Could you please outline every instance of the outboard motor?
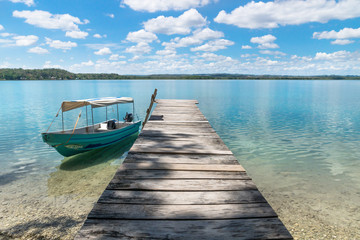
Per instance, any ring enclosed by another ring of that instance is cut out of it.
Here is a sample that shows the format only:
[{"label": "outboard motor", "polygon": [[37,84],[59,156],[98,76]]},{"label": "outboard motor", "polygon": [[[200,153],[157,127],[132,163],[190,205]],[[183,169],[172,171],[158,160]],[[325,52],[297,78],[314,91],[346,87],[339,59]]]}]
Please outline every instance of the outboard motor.
[{"label": "outboard motor", "polygon": [[132,122],[133,120],[133,114],[131,113],[127,113],[126,111],[126,116],[122,119],[126,121],[124,122]]},{"label": "outboard motor", "polygon": [[116,129],[116,125],[115,120],[109,120],[107,123],[107,129]]}]

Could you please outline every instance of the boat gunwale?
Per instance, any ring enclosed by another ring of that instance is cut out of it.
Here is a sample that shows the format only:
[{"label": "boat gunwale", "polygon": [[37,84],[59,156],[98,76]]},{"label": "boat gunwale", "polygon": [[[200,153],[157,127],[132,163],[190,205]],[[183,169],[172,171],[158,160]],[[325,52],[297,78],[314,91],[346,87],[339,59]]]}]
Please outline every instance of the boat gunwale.
[{"label": "boat gunwale", "polygon": [[[101,124],[102,123],[106,123],[106,120],[105,122],[97,123],[93,125],[83,127],[79,128],[76,128],[74,133],[72,134],[72,130],[70,129],[63,131],[62,130],[53,132],[44,132],[40,134],[42,135],[81,135],[100,134],[107,133],[125,129],[126,128],[130,126],[134,125],[142,121],[140,120],[139,120],[135,122],[119,122],[115,124],[121,123],[119,124],[124,124],[122,127],[113,129],[109,129],[98,131],[98,129],[99,127],[96,128],[96,126]],[[78,132],[76,131],[87,129],[88,127],[89,131],[87,133],[86,130],[83,132]],[[93,129],[94,127],[94,131],[92,131]]]}]

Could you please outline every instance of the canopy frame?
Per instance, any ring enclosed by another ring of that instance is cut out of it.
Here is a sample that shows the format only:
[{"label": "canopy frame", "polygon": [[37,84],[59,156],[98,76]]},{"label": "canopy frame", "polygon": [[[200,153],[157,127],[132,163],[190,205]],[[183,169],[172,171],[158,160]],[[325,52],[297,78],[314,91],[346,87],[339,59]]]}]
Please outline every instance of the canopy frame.
[{"label": "canopy frame", "polygon": [[134,103],[134,102],[133,98],[129,97],[107,97],[103,98],[98,98],[81,100],[67,101],[63,101],[62,104],[62,112],[70,111],[71,110],[82,107],[86,106],[91,105],[92,108],[104,107],[116,104],[119,104]]},{"label": "canopy frame", "polygon": [[135,117],[135,109],[134,102],[133,98],[129,97],[108,97],[104,98],[86,99],[85,100],[63,101],[61,106],[62,116],[62,127],[64,132],[64,112],[83,107],[85,106],[86,108],[86,122],[88,127],[88,121],[87,106],[91,105],[91,112],[93,131],[94,133],[94,118],[93,109],[96,108],[102,107],[106,107],[106,121],[108,120],[107,111],[107,107],[113,105],[117,104],[117,112],[118,122],[120,122],[119,115],[119,111],[118,104],[123,104],[132,103],[133,105],[133,113]]}]

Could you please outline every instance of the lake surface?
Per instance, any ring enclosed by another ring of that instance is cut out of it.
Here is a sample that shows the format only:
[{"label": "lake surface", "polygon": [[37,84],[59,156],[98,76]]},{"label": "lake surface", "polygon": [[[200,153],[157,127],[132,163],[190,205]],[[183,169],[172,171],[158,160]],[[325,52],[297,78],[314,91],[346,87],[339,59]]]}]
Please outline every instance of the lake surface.
[{"label": "lake surface", "polygon": [[[210,123],[244,167],[296,239],[360,239],[360,81],[334,81],[214,80],[199,81],[177,80],[139,80],[133,81],[107,80],[95,81],[4,81],[0,83],[0,238],[19,237],[36,239],[40,237],[72,239],[96,201],[123,160],[132,142],[126,146],[96,151],[65,159],[41,140],[40,133],[46,131],[63,101],[108,96],[130,96],[134,98],[138,118],[143,119],[154,89],[158,89],[158,98],[197,99],[201,110],[208,119]],[[66,128],[72,128],[78,114],[75,109],[74,113],[65,113]],[[95,115],[95,120],[104,121],[104,112],[98,111]],[[61,118],[55,120],[52,130],[61,126]],[[79,125],[87,124],[83,113]],[[115,114],[114,109],[108,108],[108,115]],[[119,110],[132,111],[124,107]]]}]

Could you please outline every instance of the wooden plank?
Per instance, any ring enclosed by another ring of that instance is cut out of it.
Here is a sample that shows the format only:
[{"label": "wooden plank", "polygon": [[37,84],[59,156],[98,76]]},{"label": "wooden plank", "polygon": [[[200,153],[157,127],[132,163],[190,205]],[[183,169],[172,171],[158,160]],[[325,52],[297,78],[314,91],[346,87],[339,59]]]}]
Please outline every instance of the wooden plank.
[{"label": "wooden plank", "polygon": [[152,115],[149,120],[150,121],[158,120],[159,121],[206,121],[206,119],[205,117],[200,115],[196,116],[192,116],[180,114],[168,114],[161,117],[160,118],[157,114],[156,116]]},{"label": "wooden plank", "polygon": [[173,99],[156,99],[156,101],[155,102],[160,105],[161,103],[161,106],[168,106],[166,105],[175,106],[179,106],[186,105],[195,106],[193,105],[198,104],[198,102],[197,100]]},{"label": "wooden plank", "polygon": [[134,145],[131,151],[133,151],[141,153],[163,153],[184,154],[212,154],[217,155],[215,154],[224,155],[226,154],[231,155],[231,151],[222,150],[202,149],[197,149],[191,148],[193,149],[186,148],[188,149],[183,149],[179,146],[180,147],[170,146],[160,147],[154,148],[153,146],[143,145]]},{"label": "wooden plank", "polygon": [[148,136],[139,136],[137,140],[136,139],[136,144],[158,144],[156,143],[160,142],[163,144],[170,144],[174,142],[180,143],[178,142],[184,142],[188,144],[197,144],[206,145],[211,147],[213,145],[224,145],[222,139],[218,136],[214,135],[210,137],[208,136],[195,136],[183,135],[185,136],[180,136],[176,137],[172,136],[166,136],[164,137],[160,136],[156,138],[155,138]]},{"label": "wooden plank", "polygon": [[[208,121],[202,120],[197,120],[191,121],[187,120],[183,121],[185,120],[168,120],[164,121],[164,119],[160,118],[162,119],[153,120],[148,122],[154,123],[165,124],[163,125],[168,124],[176,123],[185,124],[193,124],[204,123],[208,123]],[[161,120],[163,121],[158,121]]]},{"label": "wooden plank", "polygon": [[250,180],[235,180],[229,179],[225,180],[219,179],[180,179],[182,180],[174,179],[138,179],[134,180],[130,179],[119,179],[113,178],[107,187],[107,189],[132,190],[148,190],[159,191],[163,190],[172,191],[204,191],[237,190],[257,190],[256,185]]},{"label": "wooden plank", "polygon": [[168,130],[170,129],[177,130],[178,133],[182,133],[185,129],[185,131],[189,129],[198,129],[211,131],[215,131],[208,122],[209,121],[181,121],[177,119],[176,121],[170,121],[166,122],[162,121],[150,121],[148,127],[148,128],[152,130],[155,129],[164,129],[164,128]]},{"label": "wooden plank", "polygon": [[194,239],[198,240],[241,239],[292,239],[292,237],[278,218],[270,218],[266,219],[263,218],[259,219],[242,219],[220,220],[179,220],[173,221],[165,220],[116,220],[94,219],[88,219],[83,226],[81,230],[75,238],[76,240],[85,239],[162,239],[185,240]]},{"label": "wooden plank", "polygon": [[218,171],[186,171],[152,170],[147,170],[149,169],[141,170],[124,170],[120,169],[113,178],[124,179],[150,179],[148,178],[157,179],[244,179],[248,180],[252,179],[244,172]]},{"label": "wooden plank", "polygon": [[186,164],[170,164],[172,163],[167,164],[147,163],[123,163],[119,168],[119,170],[139,169],[144,170],[144,169],[149,170],[176,170],[181,171],[179,170],[188,171],[213,171],[234,172],[245,172],[245,169],[240,165],[214,165],[194,164],[190,165]]},{"label": "wooden plank", "polygon": [[202,149],[223,150],[230,151],[225,144],[224,145],[222,139],[214,135],[210,136],[198,136],[194,137],[188,136],[178,136],[178,138],[174,138],[173,136],[157,136],[159,137],[141,136],[139,137],[136,142],[133,146],[141,145],[155,147],[162,147],[181,148],[183,145],[187,149]]},{"label": "wooden plank", "polygon": [[185,132],[180,133],[173,130],[173,131],[153,130],[149,130],[145,128],[140,135],[142,137],[149,137],[153,138],[162,137],[170,137],[174,138],[179,137],[190,137],[192,134],[192,136],[205,137],[216,137],[217,139],[218,135],[214,132],[206,131],[202,131],[199,129],[198,128],[198,132],[191,131]]},{"label": "wooden plank", "polygon": [[[176,112],[178,111],[170,112],[158,111],[160,116],[161,114],[164,117],[168,117],[166,116],[173,117],[180,117],[189,118],[194,117],[194,118],[198,117],[205,118],[205,116],[200,112],[194,114],[180,113]],[[156,115],[158,114],[153,114]]]},{"label": "wooden plank", "polygon": [[216,219],[254,218],[263,217],[278,217],[268,203],[231,204],[201,205],[153,205],[145,204],[147,205],[125,204],[115,204],[97,203],[89,214],[88,218],[122,219],[147,219],[170,220],[192,220],[199,219],[203,220]]},{"label": "wooden plank", "polygon": [[170,126],[168,127],[164,125],[158,125],[160,126],[153,127],[150,129],[145,127],[141,134],[142,135],[147,132],[151,132],[150,133],[155,135],[160,134],[193,134],[193,135],[201,133],[217,133],[212,128],[202,127],[204,128],[192,127],[188,127],[184,128],[178,127],[172,127]]},{"label": "wooden plank", "polygon": [[189,153],[200,153],[205,154],[203,153],[214,154],[233,154],[222,141],[220,138],[191,138],[187,140],[177,140],[175,141],[171,139],[167,141],[157,141],[157,139],[141,139],[137,142],[135,142],[131,150],[137,152],[157,152],[170,151],[174,153],[178,153],[182,152]]},{"label": "wooden plank", "polygon": [[177,109],[171,108],[156,108],[153,112],[153,114],[157,115],[164,114],[172,114],[176,112],[176,114],[184,114],[192,116],[193,115],[200,115],[202,114],[200,110],[198,109],[180,108],[175,108]]},{"label": "wooden plank", "polygon": [[192,155],[170,154],[151,154],[143,153],[129,152],[126,158],[126,163],[141,162],[165,163],[173,163],[196,164],[224,164],[237,165],[238,163],[237,159],[232,155]]},{"label": "wooden plank", "polygon": [[153,121],[149,121],[146,126],[149,128],[156,127],[160,125],[166,127],[172,126],[177,128],[186,127],[194,127],[201,128],[203,127],[212,128],[208,121],[175,121],[169,122]]},{"label": "wooden plank", "polygon": [[171,114],[178,114],[191,115],[195,114],[202,115],[202,114],[199,108],[181,107],[174,108],[170,107],[161,107],[161,106],[159,107],[154,109],[153,113],[157,114],[158,113],[164,114],[162,113]]},{"label": "wooden plank", "polygon": [[139,191],[117,190],[105,190],[98,201],[100,203],[127,204],[170,204],[174,205],[183,204],[229,204],[252,203],[265,203],[266,201],[260,192],[256,190],[242,191],[228,191],[192,192],[180,191],[182,192],[166,191]]},{"label": "wooden plank", "polygon": [[208,133],[210,134],[175,134],[177,135],[172,134],[160,135],[155,136],[147,135],[142,135],[138,136],[137,141],[138,139],[138,143],[140,143],[143,141],[186,141],[190,139],[199,140],[197,141],[202,140],[205,138],[214,138],[219,140],[221,139],[218,135],[213,133]]}]

